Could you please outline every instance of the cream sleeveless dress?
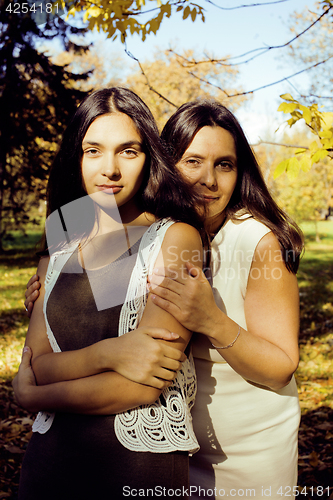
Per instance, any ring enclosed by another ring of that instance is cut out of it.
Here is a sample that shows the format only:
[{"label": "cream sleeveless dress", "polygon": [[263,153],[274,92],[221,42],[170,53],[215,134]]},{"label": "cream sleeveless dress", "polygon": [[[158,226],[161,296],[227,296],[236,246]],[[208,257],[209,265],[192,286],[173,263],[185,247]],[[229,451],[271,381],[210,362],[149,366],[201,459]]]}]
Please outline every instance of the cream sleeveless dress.
[{"label": "cream sleeveless dress", "polygon": [[[267,498],[280,500],[286,496],[293,496],[293,488],[297,483],[297,442],[300,413],[297,389],[294,377],[287,386],[277,392],[247,382],[231,368],[211,345],[207,338],[197,334],[192,343],[198,382],[196,401],[192,413],[195,433],[201,448],[190,460],[190,469],[191,499],[202,498],[224,498],[228,496],[235,498]],[[216,302],[223,311],[243,328],[247,328],[244,310],[244,301],[253,255],[258,242],[271,230],[251,217],[243,216],[239,221],[229,220],[216,236],[212,245],[212,257],[213,287]]]}]

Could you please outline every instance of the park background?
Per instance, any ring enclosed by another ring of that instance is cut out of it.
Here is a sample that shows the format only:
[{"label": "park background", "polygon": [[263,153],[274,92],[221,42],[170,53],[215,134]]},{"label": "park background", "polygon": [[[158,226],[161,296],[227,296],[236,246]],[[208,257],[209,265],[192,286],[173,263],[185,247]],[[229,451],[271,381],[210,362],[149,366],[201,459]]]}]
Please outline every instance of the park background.
[{"label": "park background", "polygon": [[25,285],[36,268],[35,246],[41,236],[44,218],[46,185],[50,165],[59,145],[63,131],[78,103],[87,92],[104,86],[123,85],[137,92],[151,108],[160,128],[179,105],[197,97],[216,97],[232,110],[240,121],[258,158],[266,181],[277,202],[300,224],[305,236],[305,250],[298,274],[301,308],[300,348],[301,360],[296,374],[302,412],[299,440],[299,496],[305,498],[333,498],[333,210],[333,115],[332,111],[333,55],[333,1],[327,0],[318,2],[299,0],[205,0],[195,3],[185,0],[158,1],[105,0],[94,5],[83,0],[75,6],[67,1],[52,10],[49,3],[0,0],[0,305],[0,498],[16,498],[20,464],[31,433],[31,426],[34,416],[17,407],[10,384],[18,367],[28,323],[23,304]]}]

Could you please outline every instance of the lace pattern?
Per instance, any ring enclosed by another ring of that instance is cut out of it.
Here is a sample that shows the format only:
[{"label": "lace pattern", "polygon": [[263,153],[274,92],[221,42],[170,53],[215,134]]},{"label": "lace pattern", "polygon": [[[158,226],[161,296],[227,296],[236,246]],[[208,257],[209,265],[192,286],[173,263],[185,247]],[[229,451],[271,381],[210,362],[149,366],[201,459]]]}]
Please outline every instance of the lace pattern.
[{"label": "lace pattern", "polygon": [[[178,450],[194,452],[198,450],[198,444],[193,431],[190,410],[194,403],[196,390],[196,382],[193,358],[191,354],[183,364],[171,386],[165,389],[158,400],[150,405],[142,405],[138,407],[116,415],[114,424],[116,436],[123,446],[132,451],[147,451],[157,453],[164,453]],[[174,223],[170,220],[164,219],[153,224],[144,235],[141,242],[135,267],[134,267],[128,288],[126,298],[121,312],[119,324],[119,336],[137,328],[142,316],[147,299],[146,285],[148,274],[152,272],[167,229]]]}]

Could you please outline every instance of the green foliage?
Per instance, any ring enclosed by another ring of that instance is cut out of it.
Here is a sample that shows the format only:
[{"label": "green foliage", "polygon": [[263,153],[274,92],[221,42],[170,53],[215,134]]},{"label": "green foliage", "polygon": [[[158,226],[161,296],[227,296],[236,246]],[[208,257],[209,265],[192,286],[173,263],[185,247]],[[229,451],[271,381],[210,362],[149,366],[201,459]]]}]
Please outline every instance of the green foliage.
[{"label": "green foliage", "polygon": [[295,156],[284,160],[277,166],[274,175],[274,179],[286,172],[290,179],[295,179],[298,175],[300,171],[307,172],[311,169],[312,165],[319,162],[325,158],[333,159],[333,112],[322,112],[318,110],[318,104],[313,104],[309,106],[302,105],[289,94],[279,96],[286,101],[279,105],[278,110],[292,116],[287,122],[290,127],[299,121],[304,120],[307,126],[316,137],[309,147],[296,150]]},{"label": "green foliage", "polygon": [[[301,175],[290,178],[290,173],[288,177],[282,176],[275,180],[274,186],[275,190],[275,196],[278,203],[292,218],[299,222],[306,220],[320,220],[327,214],[329,206],[333,205],[333,172],[330,164],[327,160],[316,164],[312,168],[310,172],[305,172]],[[297,158],[293,157],[290,161],[298,162]]]},{"label": "green foliage", "polygon": [[[95,29],[106,32],[109,38],[116,39],[119,35],[122,42],[124,43],[128,34],[138,34],[144,42],[147,35],[152,33],[156,34],[165,18],[170,18],[173,10],[182,14],[184,20],[190,17],[194,23],[198,15],[204,23],[204,10],[201,6],[186,0],[172,0],[164,3],[160,0],[148,0],[147,10],[145,0],[102,0],[96,3],[86,0],[73,1],[63,0],[62,3],[63,7],[69,8],[68,15],[75,15],[79,12],[84,11],[84,21],[88,21],[88,28],[91,30]],[[148,12],[155,14],[148,21],[142,22],[136,18]]]},{"label": "green foliage", "polygon": [[0,122],[0,247],[4,235],[7,230],[20,227],[32,219],[32,208],[39,205],[39,199],[45,197],[45,185],[50,164],[60,141],[62,132],[83,94],[71,88],[71,81],[82,77],[72,74],[63,67],[52,64],[48,58],[36,48],[37,41],[43,39],[53,40],[56,36],[60,36],[66,48],[75,46],[69,37],[73,30],[79,34],[82,30],[75,28],[71,29],[61,18],[54,18],[40,30],[31,16],[6,10],[6,6],[14,2],[6,1],[0,12],[0,105],[1,109]]}]

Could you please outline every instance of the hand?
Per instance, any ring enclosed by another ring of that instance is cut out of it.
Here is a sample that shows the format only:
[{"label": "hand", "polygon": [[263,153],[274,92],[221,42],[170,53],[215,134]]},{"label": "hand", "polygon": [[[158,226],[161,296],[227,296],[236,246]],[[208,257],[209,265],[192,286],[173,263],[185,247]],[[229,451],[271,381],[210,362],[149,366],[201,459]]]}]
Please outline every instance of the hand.
[{"label": "hand", "polygon": [[26,309],[27,315],[30,319],[34,305],[35,300],[36,301],[39,296],[39,289],[41,285],[39,281],[39,277],[35,273],[30,279],[27,284],[25,295],[26,298],[24,304]]},{"label": "hand", "polygon": [[217,308],[212,289],[202,270],[198,267],[189,262],[186,262],[187,273],[181,275],[169,269],[164,268],[160,269],[155,269],[153,274],[149,276],[149,289],[152,294],[151,298],[154,303],[174,316],[183,326],[192,331],[198,332],[209,335],[210,325],[215,321]]},{"label": "hand", "polygon": [[[149,327],[139,327],[138,329],[128,333],[119,337],[119,345],[116,358],[116,364],[113,365],[113,370],[132,381],[153,387],[161,390],[170,385],[172,381],[176,376],[176,372],[181,368],[181,364],[186,358],[185,354],[178,349],[169,344],[170,342],[178,339],[180,335],[172,333],[165,329]],[[161,340],[165,340],[169,342],[161,342]]]},{"label": "hand", "polygon": [[35,377],[31,366],[32,350],[26,345],[23,350],[22,358],[20,366],[17,374],[13,380],[12,385],[13,385],[15,397],[20,406],[31,412],[37,411],[33,404],[32,398],[34,389],[37,388]]}]

